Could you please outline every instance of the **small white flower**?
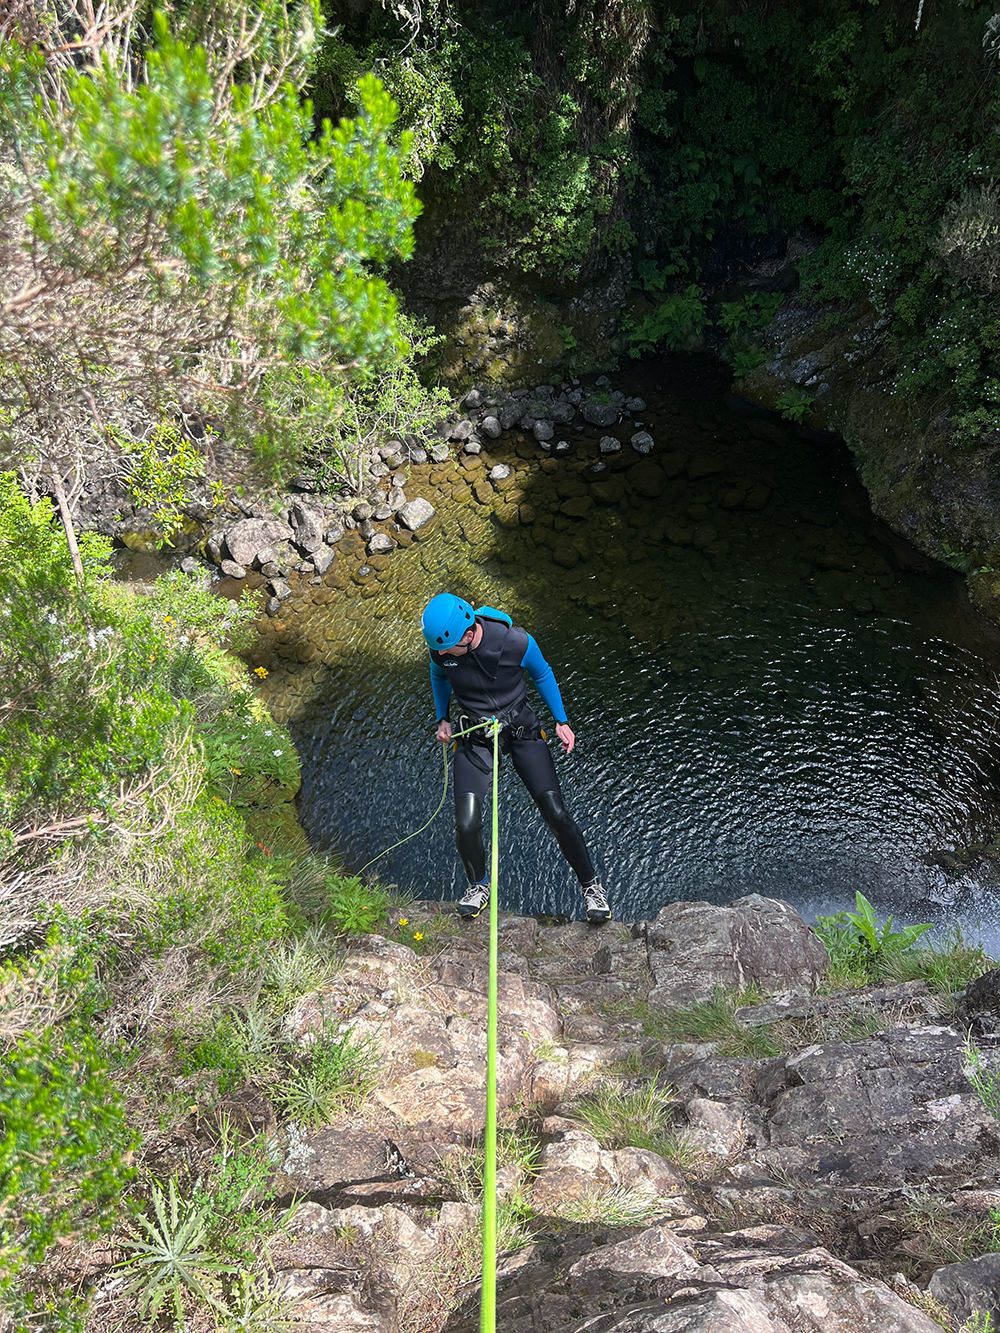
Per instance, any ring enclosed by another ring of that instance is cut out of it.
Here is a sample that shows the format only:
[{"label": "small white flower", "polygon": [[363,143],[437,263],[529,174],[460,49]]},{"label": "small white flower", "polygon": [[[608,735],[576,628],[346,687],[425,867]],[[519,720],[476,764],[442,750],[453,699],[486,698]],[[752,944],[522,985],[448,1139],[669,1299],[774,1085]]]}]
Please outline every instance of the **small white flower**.
[{"label": "small white flower", "polygon": [[273,735],[273,731],[271,730],[265,730],[264,733],[265,736],[269,737]]},{"label": "small white flower", "polygon": [[274,749],[273,753],[275,757],[281,756],[284,752],[280,749]]}]

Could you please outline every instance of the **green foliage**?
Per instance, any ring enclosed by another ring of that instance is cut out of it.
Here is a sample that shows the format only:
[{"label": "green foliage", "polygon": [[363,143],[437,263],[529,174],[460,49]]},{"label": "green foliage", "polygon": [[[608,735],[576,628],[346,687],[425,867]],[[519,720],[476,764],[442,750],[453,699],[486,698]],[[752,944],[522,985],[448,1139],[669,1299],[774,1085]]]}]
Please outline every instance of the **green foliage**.
[{"label": "green foliage", "polygon": [[956,929],[950,936],[927,947],[910,948],[896,953],[886,961],[885,978],[895,981],[924,980],[935,993],[947,998],[952,997],[993,966],[993,961],[981,946],[967,943],[960,930]]},{"label": "green foliage", "polygon": [[129,1274],[128,1291],[135,1296],[140,1312],[150,1320],[168,1317],[176,1329],[186,1329],[188,1312],[192,1301],[216,1310],[220,1309],[219,1276],[234,1271],[232,1264],[218,1257],[210,1246],[211,1213],[204,1199],[181,1197],[176,1177],[171,1177],[165,1190],[155,1182],[150,1189],[151,1214],[138,1214],[131,1233],[122,1240],[121,1247],[126,1256],[122,1267]]},{"label": "green foliage", "polygon": [[743,378],[759,367],[767,359],[763,349],[753,345],[730,347],[728,355],[732,367],[734,380]]},{"label": "green foliage", "polygon": [[783,391],[776,400],[775,405],[777,409],[784,418],[797,423],[801,423],[808,417],[812,404],[812,399],[805,391],[793,386]]},{"label": "green foliage", "polygon": [[855,909],[818,917],[814,928],[826,947],[831,959],[827,979],[830,984],[862,985],[883,979],[891,968],[900,966],[900,958],[914,948],[918,940],[932,928],[929,924],[908,925],[894,931],[892,914],[879,928],[876,912],[868,899],[859,890],[856,894]]},{"label": "green foliage", "polygon": [[730,337],[750,332],[758,332],[767,326],[777,313],[782,301],[781,293],[751,292],[735,301],[722,303],[719,316],[719,325]]},{"label": "green foliage", "polygon": [[274,1099],[290,1119],[303,1127],[314,1128],[329,1122],[339,1112],[359,1104],[376,1085],[377,1054],[369,1039],[355,1040],[350,1030],[340,1035],[328,1030],[322,1033],[299,1061],[289,1069],[284,1079],[274,1091]]},{"label": "green foliage", "polygon": [[[11,198],[26,220],[26,254],[42,276],[37,299],[66,294],[66,322],[49,321],[64,396],[59,411],[72,414],[94,392],[115,402],[125,393],[143,402],[149,415],[191,390],[226,418],[228,432],[289,451],[261,409],[260,374],[302,364],[336,379],[349,366],[400,347],[396,299],[380,270],[385,264],[410,257],[419,205],[402,166],[413,150],[406,131],[389,145],[399,108],[376,77],[364,73],[355,87],[356,117],[314,126],[312,105],[299,96],[319,31],[318,0],[288,5],[271,2],[241,19],[238,4],[228,18],[248,32],[234,75],[225,23],[215,26],[211,6],[185,5],[178,32],[155,9],[142,61],[132,65],[128,40],[52,70],[34,52],[11,40],[0,46],[0,119],[16,129]],[[139,494],[164,497],[169,523],[178,476],[190,478],[196,460],[184,446],[167,449],[136,455]],[[4,344],[13,360],[10,386],[22,392],[15,405],[30,414],[40,375],[54,363],[15,338]],[[54,13],[45,15],[53,47],[68,39]],[[36,412],[40,437],[47,440],[48,423]],[[103,361],[95,366],[90,346],[101,346]]]},{"label": "green foliage", "polygon": [[626,345],[629,355],[635,357],[643,356],[659,348],[674,351],[691,351],[696,347],[702,335],[705,322],[703,293],[697,284],[690,284],[680,293],[666,297],[651,312],[625,324]]},{"label": "green foliage", "polygon": [[206,459],[195,443],[174,422],[161,421],[142,437],[131,437],[112,427],[112,438],[124,456],[121,473],[127,491],[137,507],[151,509],[153,519],[160,529],[163,542],[167,543],[181,527],[184,519],[183,507],[190,497],[190,483],[204,476]]},{"label": "green foliage", "polygon": [[19,1280],[27,1266],[42,1264],[52,1246],[61,1240],[95,1237],[111,1225],[123,1191],[134,1173],[127,1162],[133,1140],[126,1127],[121,1100],[108,1079],[106,1063],[85,1019],[57,1028],[50,1026],[23,1035],[5,1050],[0,1081],[0,1303],[19,1296]]},{"label": "green foliage", "polygon": [[350,935],[375,933],[383,925],[389,908],[389,900],[386,891],[376,883],[365,883],[355,876],[331,875],[327,881],[328,902],[324,918],[326,923],[339,933]]},{"label": "green foliage", "polygon": [[12,825],[30,808],[34,820],[73,801],[88,806],[98,815],[107,811],[130,782],[138,782],[189,727],[190,709],[171,696],[160,673],[149,670],[166,646],[165,636],[151,637],[115,613],[114,604],[101,597],[101,583],[108,573],[106,543],[85,541],[87,588],[82,594],[75,587],[65,537],[47,500],[31,505],[19,490],[12,474],[0,474],[0,589],[4,632],[0,641],[0,658],[8,696],[18,702],[0,718],[0,825]]},{"label": "green foliage", "polygon": [[131,1230],[120,1245],[125,1257],[120,1267],[141,1311],[150,1319],[168,1318],[177,1329],[189,1328],[188,1317],[201,1308],[210,1311],[221,1329],[263,1332],[283,1326],[284,1309],[267,1280],[253,1271],[269,1243],[285,1230],[289,1216],[273,1210],[275,1161],[262,1138],[240,1143],[228,1119],[220,1123],[219,1145],[204,1175],[187,1188],[175,1174],[165,1183],[151,1182],[148,1208],[135,1216]]},{"label": "green foliage", "polygon": [[965,1053],[965,1075],[971,1087],[984,1107],[991,1115],[1000,1120],[1000,1071],[985,1063],[981,1054],[975,1047],[968,1044]]},{"label": "green foliage", "polygon": [[572,1223],[610,1228],[645,1226],[662,1212],[664,1206],[652,1191],[620,1186],[595,1186],[592,1191],[566,1201],[559,1209],[559,1216]]},{"label": "green foliage", "polygon": [[252,1008],[246,1015],[224,1013],[214,1016],[206,1030],[189,1032],[182,1029],[176,1035],[176,1053],[181,1072],[186,1075],[205,1069],[215,1075],[219,1093],[224,1094],[249,1082],[264,1081],[276,1069],[279,1047],[278,1039],[269,1020]]},{"label": "green foliage", "polygon": [[450,395],[440,387],[427,388],[419,378],[418,365],[442,339],[427,328],[405,316],[399,316],[400,341],[355,370],[350,377],[331,378],[303,363],[265,378],[265,403],[271,419],[285,423],[282,429],[295,432],[302,460],[315,469],[320,486],[333,489],[345,483],[355,491],[362,491],[365,481],[365,458],[371,446],[409,433],[424,434],[450,407]]},{"label": "green foliage", "polygon": [[214,717],[199,728],[204,750],[206,775],[213,788],[230,803],[238,807],[260,804],[274,788],[294,795],[299,785],[299,758],[288,733],[267,717],[257,715],[251,707],[252,696],[248,690],[233,696],[229,701],[231,712]]},{"label": "green foliage", "polygon": [[745,1026],[736,1018],[736,1010],[759,1001],[761,995],[757,990],[739,991],[715,988],[710,999],[656,1014],[654,1021],[657,1034],[663,1040],[717,1043],[720,1054],[735,1058],[766,1059],[780,1054],[780,1047],[767,1026]]},{"label": "green foliage", "polygon": [[330,981],[336,973],[338,964],[329,939],[315,939],[308,935],[281,944],[269,950],[265,961],[261,992],[263,1001],[280,1013],[287,1012],[301,996],[320,988]]},{"label": "green foliage", "polygon": [[610,1148],[636,1147],[653,1151],[670,1161],[688,1163],[693,1155],[682,1134],[673,1127],[673,1100],[670,1090],[650,1080],[636,1086],[617,1083],[603,1083],[597,1091],[580,1099],[572,1109],[573,1117],[583,1122],[591,1134],[604,1146]]}]

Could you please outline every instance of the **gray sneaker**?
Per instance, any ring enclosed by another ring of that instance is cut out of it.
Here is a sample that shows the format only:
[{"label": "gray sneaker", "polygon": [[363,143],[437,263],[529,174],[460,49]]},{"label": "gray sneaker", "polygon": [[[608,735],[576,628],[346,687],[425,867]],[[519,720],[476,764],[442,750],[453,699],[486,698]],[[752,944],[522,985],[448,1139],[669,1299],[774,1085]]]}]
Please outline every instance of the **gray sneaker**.
[{"label": "gray sneaker", "polygon": [[482,883],[474,883],[469,885],[465,894],[459,901],[457,905],[457,911],[460,916],[468,918],[476,918],[489,903],[489,885]]},{"label": "gray sneaker", "polygon": [[584,895],[587,920],[595,924],[602,924],[611,919],[612,913],[607,897],[600,880],[596,880],[592,883],[581,888]]}]

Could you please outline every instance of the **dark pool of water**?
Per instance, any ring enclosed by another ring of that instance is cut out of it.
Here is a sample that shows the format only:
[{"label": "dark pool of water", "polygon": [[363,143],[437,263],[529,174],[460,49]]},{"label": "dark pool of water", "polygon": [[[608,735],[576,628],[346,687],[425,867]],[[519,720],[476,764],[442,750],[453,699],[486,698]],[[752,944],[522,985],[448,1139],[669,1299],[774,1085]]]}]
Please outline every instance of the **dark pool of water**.
[{"label": "dark pool of water", "polygon": [[[540,516],[534,525],[505,528],[474,502],[435,497],[441,521],[430,538],[392,556],[384,569],[290,615],[269,652],[271,704],[292,729],[303,759],[302,819],[312,840],[355,867],[426,818],[440,795],[441,766],[418,618],[424,601],[442,587],[506,608],[537,636],[560,681],[578,737],[577,751],[556,760],[566,794],[592,844],[620,918],[650,917],[663,903],[683,897],[725,901],[752,891],[788,899],[809,913],[843,907],[860,888],[883,910],[964,926],[993,943],[1000,878],[992,861],[970,850],[1000,832],[1000,635],[970,610],[958,575],[925,560],[873,518],[844,447],[830,437],[818,438],[728,399],[718,371],[693,361],[641,368],[621,386],[647,398],[657,458],[668,460],[660,494],[562,520],[562,533],[546,531],[583,463],[597,456],[597,430],[576,436],[576,459],[549,473],[514,455],[515,438],[505,438],[489,457],[519,465],[518,483]],[[574,880],[512,772],[501,785],[501,904],[517,911],[580,914]],[[380,861],[381,875],[422,896],[456,897],[465,884],[454,852],[449,807],[428,832]],[[559,547],[567,542],[581,557],[570,569]],[[280,657],[281,642],[294,644],[298,662]],[[364,561],[344,554],[340,576]]]}]

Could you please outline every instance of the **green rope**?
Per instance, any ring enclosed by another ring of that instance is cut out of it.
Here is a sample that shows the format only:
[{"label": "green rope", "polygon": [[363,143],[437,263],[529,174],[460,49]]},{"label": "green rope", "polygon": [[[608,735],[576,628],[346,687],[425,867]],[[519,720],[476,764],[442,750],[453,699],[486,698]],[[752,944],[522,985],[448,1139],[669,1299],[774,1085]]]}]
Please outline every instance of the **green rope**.
[{"label": "green rope", "polygon": [[493,718],[493,772],[489,922],[489,952],[485,1143],[482,1238],[483,1247],[480,1333],[496,1333],[496,1266],[497,1232],[496,1167],[497,1135],[496,1079],[497,1047],[498,870],[499,862],[498,809],[498,771],[500,722]]},{"label": "green rope", "polygon": [[[498,779],[500,722],[495,718],[452,734],[452,741],[475,731],[488,728],[493,744],[491,855],[489,914],[489,936],[486,1093],[482,1235],[482,1280],[480,1333],[496,1333],[497,1213],[496,1180],[497,1138],[497,1109],[496,1086],[498,1007],[498,890],[499,856],[499,786]],[[359,875],[380,858],[426,830],[442,810],[448,795],[448,742],[442,742],[444,780],[441,800],[430,818],[419,828],[376,855],[358,871]]]},{"label": "green rope", "polygon": [[427,821],[416,830],[400,839],[373,857],[355,873],[359,876],[379,859],[425,831],[441,812],[447,799],[448,783],[448,745],[453,741],[472,732],[492,726],[493,719],[458,732],[453,732],[449,742],[442,742],[443,780],[443,788],[442,795],[437,807]]}]

